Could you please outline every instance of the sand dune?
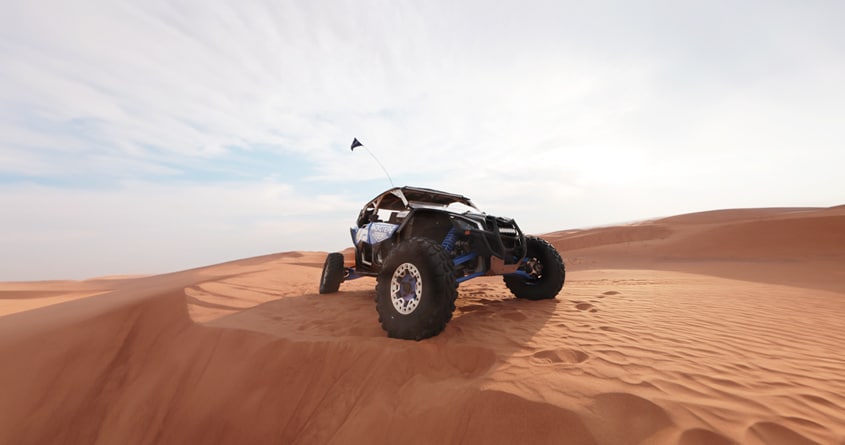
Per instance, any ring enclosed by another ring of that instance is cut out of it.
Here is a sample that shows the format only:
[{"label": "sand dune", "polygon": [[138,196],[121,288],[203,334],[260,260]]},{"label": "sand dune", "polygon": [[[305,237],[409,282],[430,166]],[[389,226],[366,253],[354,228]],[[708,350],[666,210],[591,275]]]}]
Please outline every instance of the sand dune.
[{"label": "sand dune", "polygon": [[845,258],[845,206],[817,209],[743,209],[706,212],[672,217],[623,226],[551,233],[546,236],[558,249],[566,253],[570,269],[621,268],[642,268],[683,271],[765,283],[774,283],[845,292],[845,268],[841,267]]},{"label": "sand dune", "polygon": [[623,226],[557,232],[544,236],[561,250],[570,270],[565,288],[556,300],[533,302],[513,299],[499,278],[482,278],[462,284],[454,318],[440,336],[420,342],[387,339],[377,322],[372,278],[344,283],[338,294],[318,295],[317,288],[324,252],[302,252],[271,255],[165,275],[83,281],[79,282],[0,283],[0,443],[369,443],[776,444],[845,444],[845,218],[845,206],[828,209],[742,209],[684,215]]}]

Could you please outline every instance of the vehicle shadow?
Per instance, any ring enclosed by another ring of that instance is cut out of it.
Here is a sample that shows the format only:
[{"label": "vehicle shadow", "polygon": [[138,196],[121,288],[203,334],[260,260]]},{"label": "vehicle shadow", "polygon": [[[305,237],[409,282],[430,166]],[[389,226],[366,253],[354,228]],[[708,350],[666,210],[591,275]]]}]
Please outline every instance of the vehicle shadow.
[{"label": "vehicle shadow", "polygon": [[[539,359],[555,362],[578,362],[583,360],[575,347],[566,344],[567,339],[559,333],[574,316],[573,311],[561,310],[566,297],[566,289],[555,299],[536,301],[517,299],[511,294],[500,277],[483,277],[461,284],[452,319],[438,336],[419,341],[389,339],[380,326],[375,306],[375,279],[365,278],[342,284],[339,292],[331,294],[317,294],[315,285],[312,293],[288,295],[203,323],[209,326],[254,331],[293,341],[365,343],[373,347],[425,352],[439,355],[463,374],[477,374],[507,360],[515,354],[536,354]],[[242,292],[243,288],[232,288],[230,292]]]}]

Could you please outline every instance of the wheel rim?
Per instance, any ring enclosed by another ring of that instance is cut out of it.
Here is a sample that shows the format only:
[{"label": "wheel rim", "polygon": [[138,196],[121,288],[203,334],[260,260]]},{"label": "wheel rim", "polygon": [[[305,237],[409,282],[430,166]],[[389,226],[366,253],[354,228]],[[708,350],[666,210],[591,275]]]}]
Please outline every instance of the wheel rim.
[{"label": "wheel rim", "polygon": [[527,281],[532,284],[538,282],[542,278],[543,272],[543,265],[540,259],[535,257],[526,260],[525,261],[522,268],[530,277]]},{"label": "wheel rim", "polygon": [[394,272],[391,279],[391,300],[394,307],[400,314],[406,315],[411,313],[416,309],[420,302],[422,293],[422,280],[419,270],[414,264],[408,263],[402,263]]}]

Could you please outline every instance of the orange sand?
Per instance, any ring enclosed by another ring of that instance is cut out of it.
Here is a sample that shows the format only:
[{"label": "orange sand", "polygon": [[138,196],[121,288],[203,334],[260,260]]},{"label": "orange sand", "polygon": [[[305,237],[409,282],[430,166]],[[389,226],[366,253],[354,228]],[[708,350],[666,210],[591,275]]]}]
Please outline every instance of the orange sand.
[{"label": "orange sand", "polygon": [[301,252],[266,256],[165,275],[66,282],[0,283],[0,444],[53,443],[380,443],[763,444],[845,444],[845,217],[845,207],[827,209],[766,209],[730,210],[678,216],[624,226],[559,232],[544,236],[559,248],[568,265],[567,285],[556,300],[533,302],[513,299],[499,278],[481,278],[461,285],[455,316],[440,336],[420,342],[387,339],[377,323],[372,278],[343,283],[338,294],[316,294],[324,253]]}]

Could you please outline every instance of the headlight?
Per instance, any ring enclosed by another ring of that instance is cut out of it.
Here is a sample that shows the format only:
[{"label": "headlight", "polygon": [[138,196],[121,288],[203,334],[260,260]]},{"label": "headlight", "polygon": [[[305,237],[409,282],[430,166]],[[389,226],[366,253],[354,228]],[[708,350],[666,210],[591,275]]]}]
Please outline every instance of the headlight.
[{"label": "headlight", "polygon": [[453,225],[460,230],[478,230],[482,229],[480,223],[473,221],[460,218],[453,218]]}]

